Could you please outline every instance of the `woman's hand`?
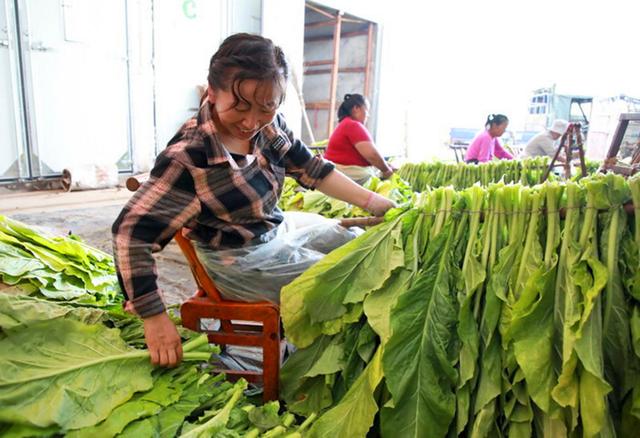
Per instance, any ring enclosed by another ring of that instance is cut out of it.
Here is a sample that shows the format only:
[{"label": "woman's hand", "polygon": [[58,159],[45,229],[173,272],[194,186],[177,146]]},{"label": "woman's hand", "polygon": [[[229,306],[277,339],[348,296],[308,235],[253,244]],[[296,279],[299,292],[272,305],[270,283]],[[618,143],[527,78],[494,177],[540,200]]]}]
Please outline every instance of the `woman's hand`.
[{"label": "woman's hand", "polygon": [[382,172],[382,179],[387,179],[391,177],[398,169],[398,168],[393,165],[389,163],[386,163],[386,170]]},{"label": "woman's hand", "polygon": [[144,318],[144,329],[145,339],[150,355],[151,361],[154,365],[158,365],[166,367],[176,367],[182,360],[183,354],[181,340],[175,325],[166,313],[161,313],[150,317]]},{"label": "woman's hand", "polygon": [[395,203],[387,198],[371,191],[364,209],[372,213],[376,216],[383,216],[389,209],[397,207]]}]

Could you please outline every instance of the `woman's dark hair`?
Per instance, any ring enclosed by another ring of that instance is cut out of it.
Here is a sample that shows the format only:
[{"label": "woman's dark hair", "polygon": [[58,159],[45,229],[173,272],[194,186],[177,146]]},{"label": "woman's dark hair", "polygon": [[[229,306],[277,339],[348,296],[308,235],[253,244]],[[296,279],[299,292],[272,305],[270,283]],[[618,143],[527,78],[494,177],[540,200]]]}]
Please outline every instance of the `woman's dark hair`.
[{"label": "woman's dark hair", "polygon": [[288,78],[288,64],[280,47],[274,45],[271,40],[260,36],[244,33],[240,33],[229,36],[225,39],[210,60],[208,79],[208,84],[213,88],[232,92],[235,99],[235,105],[242,101],[248,103],[246,99],[242,97],[239,91],[243,80],[254,80],[269,82],[280,92],[280,100],[277,104],[278,106],[283,102],[286,88],[286,82]]},{"label": "woman's dark hair", "polygon": [[344,99],[338,109],[338,118],[340,122],[346,117],[351,116],[351,112],[354,107],[359,107],[364,106],[366,103],[365,97],[360,94],[355,93],[351,94],[345,94]]},{"label": "woman's dark hair", "polygon": [[509,121],[508,117],[502,114],[489,114],[486,121],[485,126],[501,125],[502,124]]}]

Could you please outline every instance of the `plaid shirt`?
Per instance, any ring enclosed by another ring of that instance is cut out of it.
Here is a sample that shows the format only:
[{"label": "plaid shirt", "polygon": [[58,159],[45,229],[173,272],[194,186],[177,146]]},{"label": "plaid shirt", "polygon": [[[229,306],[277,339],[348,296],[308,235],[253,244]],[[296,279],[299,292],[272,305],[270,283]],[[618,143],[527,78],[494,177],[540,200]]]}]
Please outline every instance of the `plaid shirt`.
[{"label": "plaid shirt", "polygon": [[114,251],[118,276],[121,287],[139,315],[145,317],[161,313],[165,308],[157,283],[157,271],[152,253],[160,251],[180,228],[185,228],[187,237],[204,243],[217,250],[243,246],[278,226],[284,218],[277,204],[282,188],[285,174],[294,178],[304,187],[313,188],[333,170],[334,166],[320,157],[314,156],[301,141],[295,139],[279,114],[273,123],[279,135],[269,140],[262,131],[252,139],[253,153],[236,161],[218,139],[206,98],[197,116],[187,121],[157,158],[148,180],[135,192],[112,226]]}]

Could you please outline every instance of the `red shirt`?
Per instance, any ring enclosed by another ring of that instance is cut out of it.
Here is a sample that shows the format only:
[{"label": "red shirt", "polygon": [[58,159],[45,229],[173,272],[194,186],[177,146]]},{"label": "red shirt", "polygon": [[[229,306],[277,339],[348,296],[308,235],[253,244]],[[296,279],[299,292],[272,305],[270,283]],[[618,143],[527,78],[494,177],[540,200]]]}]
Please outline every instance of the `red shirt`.
[{"label": "red shirt", "polygon": [[372,142],[371,136],[365,126],[360,122],[349,117],[345,117],[338,125],[332,134],[330,138],[324,158],[335,163],[343,165],[370,166],[370,163],[356,150],[355,145],[360,142]]}]

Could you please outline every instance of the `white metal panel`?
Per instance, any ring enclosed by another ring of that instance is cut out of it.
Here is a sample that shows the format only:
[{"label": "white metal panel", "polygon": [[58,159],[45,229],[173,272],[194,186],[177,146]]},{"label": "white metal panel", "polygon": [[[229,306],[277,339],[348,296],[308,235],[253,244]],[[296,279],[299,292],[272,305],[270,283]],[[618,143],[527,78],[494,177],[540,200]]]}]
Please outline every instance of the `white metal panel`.
[{"label": "white metal panel", "polygon": [[206,84],[209,61],[223,39],[227,35],[228,21],[226,2],[218,1],[188,1],[154,1],[154,54],[157,151],[161,151],[183,123],[197,112],[198,102],[197,86]]},{"label": "white metal panel", "polygon": [[0,179],[11,179],[29,176],[27,168],[23,137],[23,128],[21,108],[19,72],[17,60],[17,33],[14,25],[15,21],[13,2],[6,0],[1,0],[0,5],[0,103],[2,110],[0,114]]},{"label": "white metal panel", "polygon": [[127,29],[125,1],[77,0],[32,0],[25,3],[27,10],[29,38],[25,43],[28,71],[31,88],[35,133],[31,146],[39,157],[43,176],[59,173],[64,167],[93,163],[121,163],[121,168],[130,168],[129,137],[129,95],[127,61]]},{"label": "white metal panel", "polygon": [[235,33],[243,32],[255,34],[260,34],[262,30],[262,0],[233,0],[229,3],[230,9],[230,34]]},{"label": "white metal panel", "polygon": [[282,48],[286,56],[290,69],[290,78],[285,102],[279,110],[286,118],[287,124],[297,136],[301,136],[302,109],[294,85],[293,75],[297,75],[299,87],[303,87],[302,77],[303,73],[304,31],[304,2],[299,0],[262,0],[262,36],[272,39],[274,43]]},{"label": "white metal panel", "polygon": [[154,117],[154,92],[153,49],[153,33],[152,0],[130,0],[126,2],[127,7],[129,68],[131,111],[131,135],[133,170],[136,173],[149,171],[155,161],[156,151]]}]

